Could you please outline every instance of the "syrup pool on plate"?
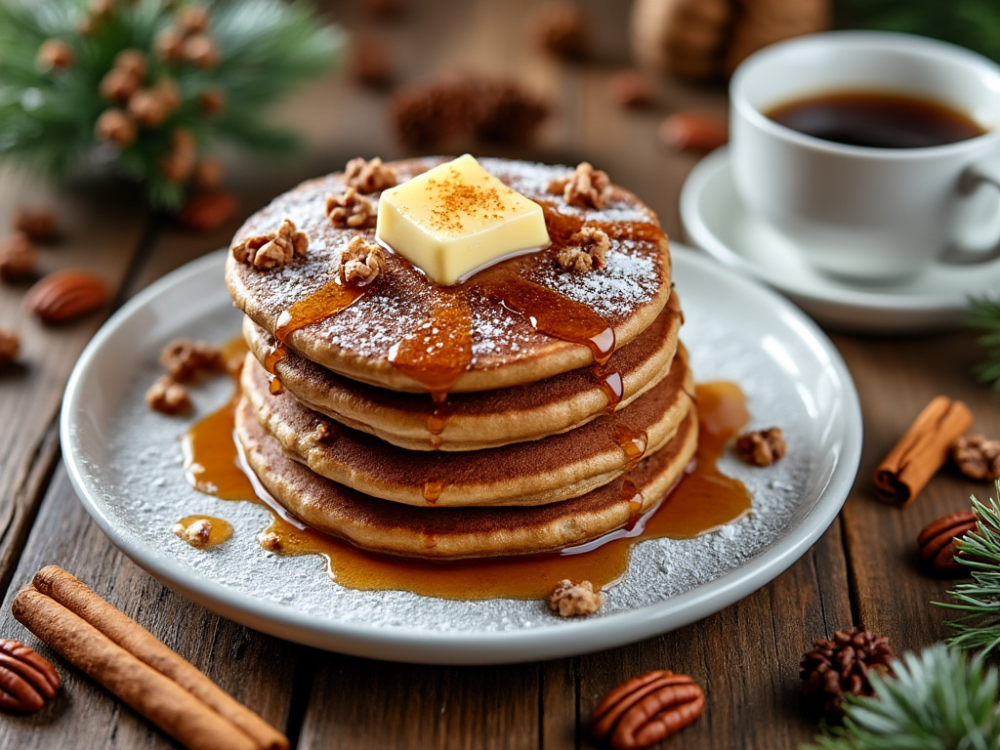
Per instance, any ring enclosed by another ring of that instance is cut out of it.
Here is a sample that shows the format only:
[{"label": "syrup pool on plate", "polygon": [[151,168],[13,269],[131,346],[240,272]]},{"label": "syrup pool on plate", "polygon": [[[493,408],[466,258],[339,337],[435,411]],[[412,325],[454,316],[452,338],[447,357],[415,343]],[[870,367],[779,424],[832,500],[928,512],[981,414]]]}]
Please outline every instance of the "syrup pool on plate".
[{"label": "syrup pool on plate", "polygon": [[[632,547],[645,540],[665,537],[686,538],[711,532],[750,513],[751,495],[742,483],[721,473],[715,464],[729,442],[748,421],[744,395],[736,384],[721,382],[698,385],[695,395],[699,412],[699,442],[694,467],[655,508],[646,514],[632,518],[628,526],[582,546],[557,553],[448,562],[412,560],[363,551],[343,541],[308,528],[271,499],[242,460],[234,434],[235,400],[198,422],[184,438],[185,470],[189,481],[197,490],[224,500],[253,502],[268,507],[273,517],[262,535],[269,551],[284,555],[321,554],[326,560],[330,577],[343,587],[366,590],[403,590],[426,596],[470,600],[495,598],[544,599],[560,579],[589,580],[598,588],[610,587],[626,573]],[[632,436],[625,441],[630,450],[639,450]],[[623,493],[630,491],[627,481],[623,482]],[[641,507],[641,498],[636,497],[634,507]]]}]

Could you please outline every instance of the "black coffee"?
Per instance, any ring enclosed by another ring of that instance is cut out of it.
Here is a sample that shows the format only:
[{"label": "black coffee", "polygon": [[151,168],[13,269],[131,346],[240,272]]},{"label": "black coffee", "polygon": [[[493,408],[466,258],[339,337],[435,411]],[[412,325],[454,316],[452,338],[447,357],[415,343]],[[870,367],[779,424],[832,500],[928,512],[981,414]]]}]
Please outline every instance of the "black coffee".
[{"label": "black coffee", "polygon": [[779,106],[765,113],[767,117],[796,131],[825,140],[855,146],[898,149],[930,147],[958,142],[984,134],[985,130],[966,115],[940,103],[904,95],[876,92],[841,92],[801,99]]}]

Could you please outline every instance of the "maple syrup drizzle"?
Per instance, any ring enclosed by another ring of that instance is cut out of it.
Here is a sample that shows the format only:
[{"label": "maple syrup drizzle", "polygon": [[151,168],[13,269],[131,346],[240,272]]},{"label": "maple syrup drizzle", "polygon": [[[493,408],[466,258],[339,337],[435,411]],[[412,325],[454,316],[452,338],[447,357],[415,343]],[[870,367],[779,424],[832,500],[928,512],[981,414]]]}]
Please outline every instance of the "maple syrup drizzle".
[{"label": "maple syrup drizzle", "polygon": [[272,377],[270,388],[272,393],[280,393],[282,388],[275,372],[276,364],[287,355],[286,339],[294,332],[340,313],[355,302],[366,293],[368,286],[358,286],[342,284],[335,278],[307,297],[296,302],[289,308],[280,314],[273,334],[277,344],[264,358],[264,367]]},{"label": "maple syrup drizzle", "polygon": [[229,522],[219,518],[203,515],[190,515],[181,519],[176,523],[186,527],[197,521],[203,520],[210,522],[210,529],[208,542],[200,547],[200,549],[205,549],[217,546],[223,543],[232,537],[233,531],[233,527]]},{"label": "maple syrup drizzle", "polygon": [[[405,338],[389,349],[389,360],[395,367],[421,385],[430,393],[435,404],[442,405],[455,382],[468,368],[472,359],[472,314],[468,303],[458,294],[449,294],[445,299],[436,303],[429,317],[418,326],[411,337]],[[434,412],[439,420],[444,418],[444,410]],[[428,419],[428,428],[435,434]],[[445,427],[442,421],[438,434]]]},{"label": "maple syrup drizzle", "polygon": [[606,409],[607,413],[613,413],[617,408],[623,398],[624,386],[622,375],[618,371],[604,372],[602,367],[596,373],[595,378],[598,385],[601,389],[607,400]]},{"label": "maple syrup drizzle", "polygon": [[630,512],[629,519],[625,527],[625,531],[632,531],[640,519],[644,497],[637,489],[634,483],[631,480],[625,479],[622,485],[622,498],[629,502]]},{"label": "maple syrup drizzle", "polygon": [[[749,420],[742,391],[733,383],[714,383],[698,386],[694,397],[698,401],[700,430],[696,465],[660,503],[624,528],[562,553],[448,562],[411,560],[368,552],[306,527],[270,498],[251,471],[242,464],[234,432],[235,400],[195,425],[185,438],[186,473],[194,488],[223,499],[251,501],[269,508],[273,519],[265,532],[276,535],[283,555],[319,554],[326,558],[330,577],[347,588],[367,590],[404,590],[433,597],[475,600],[495,598],[537,599],[546,597],[558,580],[590,580],[595,586],[608,588],[626,573],[632,547],[643,540],[667,537],[684,538],[706,533],[744,517],[750,510],[751,498],[743,483],[719,473],[715,463],[727,444]],[[641,498],[630,497],[641,509]],[[630,511],[637,515],[638,509],[630,503]],[[622,481],[623,496],[629,492]]]},{"label": "maple syrup drizzle", "polygon": [[645,453],[648,446],[648,437],[646,431],[635,431],[623,425],[616,425],[614,429],[614,436],[615,440],[625,454],[628,461],[628,468],[631,468],[641,460]]},{"label": "maple syrup drizzle", "polygon": [[444,487],[444,483],[437,479],[432,479],[425,482],[422,491],[422,495],[427,502],[432,505],[436,503],[440,497]]},{"label": "maple syrup drizzle", "polygon": [[525,317],[536,330],[562,340],[587,346],[591,351],[595,361],[600,365],[605,364],[615,349],[616,342],[614,329],[588,306],[567,297],[546,287],[524,279],[507,269],[498,268],[487,271],[478,283],[486,295],[499,301],[505,306]]}]

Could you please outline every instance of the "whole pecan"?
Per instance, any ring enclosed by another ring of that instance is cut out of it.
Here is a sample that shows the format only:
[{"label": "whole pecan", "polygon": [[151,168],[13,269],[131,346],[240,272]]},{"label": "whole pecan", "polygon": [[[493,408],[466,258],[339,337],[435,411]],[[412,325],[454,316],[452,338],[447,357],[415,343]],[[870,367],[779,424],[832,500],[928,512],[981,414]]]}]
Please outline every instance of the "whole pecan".
[{"label": "whole pecan", "polygon": [[28,292],[24,301],[26,308],[47,323],[63,323],[73,320],[106,304],[109,299],[109,289],[101,278],[88,272],[76,270],[65,270],[50,274],[35,284]]},{"label": "whole pecan", "polygon": [[970,573],[968,568],[960,564],[956,558],[959,552],[954,540],[976,529],[976,515],[970,510],[964,510],[941,517],[927,526],[921,531],[917,540],[920,560],[938,572],[951,575],[961,575]]},{"label": "whole pecan", "polygon": [[0,708],[23,712],[37,711],[42,708],[46,700],[54,697],[61,681],[53,666],[32,649],[15,640],[0,639]]},{"label": "whole pecan", "polygon": [[681,730],[701,715],[704,707],[704,692],[689,676],[676,674],[666,670],[654,670],[624,683],[607,694],[594,711],[592,729],[598,739],[609,739],[614,750],[635,750],[650,746]]}]

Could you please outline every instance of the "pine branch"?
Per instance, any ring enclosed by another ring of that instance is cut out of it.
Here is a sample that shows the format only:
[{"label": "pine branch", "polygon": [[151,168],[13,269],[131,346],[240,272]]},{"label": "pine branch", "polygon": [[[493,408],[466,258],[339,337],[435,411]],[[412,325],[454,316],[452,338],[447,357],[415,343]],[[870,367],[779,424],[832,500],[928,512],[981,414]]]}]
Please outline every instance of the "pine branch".
[{"label": "pine branch", "polygon": [[[298,83],[325,70],[335,60],[344,38],[336,28],[322,26],[310,6],[302,0],[200,0],[196,3],[173,0],[114,0],[108,13],[95,15],[88,0],[0,0],[0,157],[62,179],[99,150],[115,170],[142,182],[152,205],[175,210],[191,187],[194,173],[185,163],[171,170],[163,164],[177,153],[177,134],[197,146],[193,159],[203,160],[216,145],[228,141],[257,152],[286,152],[299,144],[293,134],[267,125],[264,109],[295,88]],[[167,116],[152,124],[137,119],[126,101],[115,103],[101,93],[101,82],[115,66],[118,54],[127,49],[142,51],[147,71],[140,85],[153,93],[161,82],[175,86],[181,100],[169,105]],[[202,63],[193,57],[168,57],[157,44],[167,34],[199,35],[210,44],[218,61]],[[45,42],[62,41],[71,50],[72,64],[53,70],[40,66],[37,59]],[[96,127],[101,115],[116,109],[135,125],[133,135],[119,133],[115,138]],[[180,26],[181,13],[201,7],[210,13],[207,29],[187,29]],[[211,110],[202,103],[206,92],[216,93],[218,105]]]},{"label": "pine branch", "polygon": [[979,345],[988,350],[987,360],[973,368],[980,381],[990,383],[995,390],[1000,390],[1000,299],[985,297],[970,297],[967,321],[968,327],[986,332],[976,340]]},{"label": "pine branch", "polygon": [[[985,504],[972,496],[972,508],[977,518],[977,529],[956,540],[956,546],[964,555],[956,559],[971,569],[972,581],[959,584],[948,593],[955,601],[951,603],[933,602],[938,606],[966,613],[963,617],[946,623],[957,632],[948,642],[960,648],[981,650],[986,655],[1000,644],[1000,508],[995,498],[989,498],[989,504]],[[1000,494],[1000,480],[996,485],[996,490]]]},{"label": "pine branch", "polygon": [[843,725],[816,739],[816,744],[803,750],[996,750],[1000,745],[1000,707],[996,706],[1000,677],[994,668],[986,668],[981,654],[969,661],[958,651],[938,644],[922,651],[920,655],[908,654],[893,664],[895,676],[874,673],[869,676],[875,695],[871,698],[848,697]]}]

